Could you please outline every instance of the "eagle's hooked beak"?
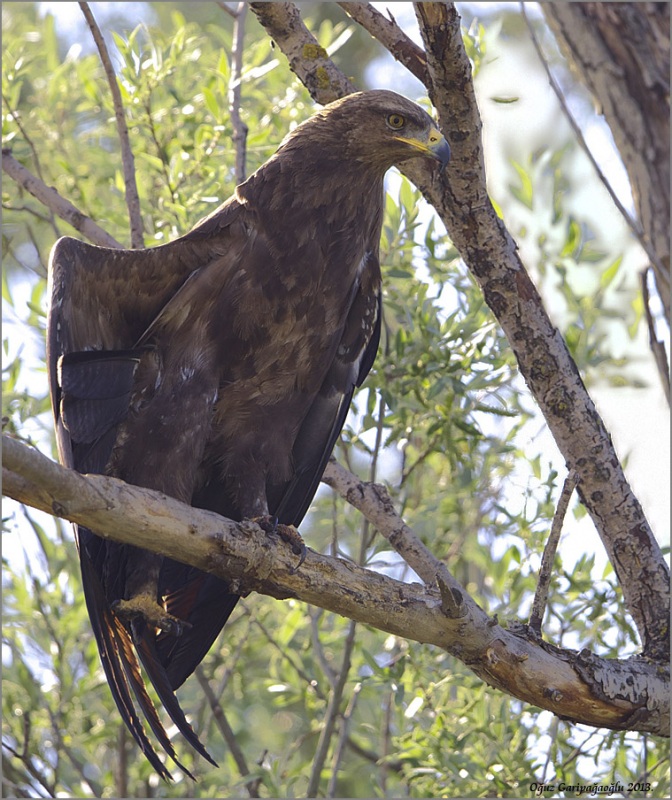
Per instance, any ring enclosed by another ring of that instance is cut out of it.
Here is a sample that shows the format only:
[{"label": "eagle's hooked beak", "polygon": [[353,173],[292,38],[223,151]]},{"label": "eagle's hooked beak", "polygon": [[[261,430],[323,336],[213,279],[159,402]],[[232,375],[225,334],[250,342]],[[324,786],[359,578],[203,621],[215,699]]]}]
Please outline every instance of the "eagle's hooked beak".
[{"label": "eagle's hooked beak", "polygon": [[425,140],[414,138],[408,138],[399,136],[394,138],[411,146],[422,154],[427,155],[440,162],[442,171],[450,161],[451,153],[450,147],[446,139],[436,127],[431,127]]}]

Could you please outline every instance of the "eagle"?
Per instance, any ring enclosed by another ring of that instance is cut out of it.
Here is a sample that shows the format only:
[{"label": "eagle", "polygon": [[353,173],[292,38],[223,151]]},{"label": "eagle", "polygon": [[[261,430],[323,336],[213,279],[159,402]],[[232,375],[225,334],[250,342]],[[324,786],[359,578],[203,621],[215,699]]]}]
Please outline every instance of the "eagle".
[{"label": "eagle", "polygon": [[[451,149],[431,117],[418,105],[391,91],[374,90],[351,94],[322,108],[286,136],[275,154],[235,190],[233,195],[189,232],[167,244],[142,250],[106,249],[64,236],[50,252],[47,360],[59,460],[78,472],[110,475],[237,521],[250,519],[283,531],[297,553],[306,550],[290,533],[304,518],[345,420],[355,388],[361,385],[374,362],[381,330],[381,281],[379,245],[383,216],[384,176],[389,168],[417,156],[434,160],[439,170],[447,164]],[[167,781],[172,777],[143,724],[144,719],[165,752],[187,776],[194,778],[180,760],[149,694],[140,664],[172,722],[198,753],[215,764],[184,715],[175,693],[206,655],[240,598],[225,580],[137,547],[111,542],[80,525],[75,527],[86,604],[106,678],[123,720],[152,767]]]}]

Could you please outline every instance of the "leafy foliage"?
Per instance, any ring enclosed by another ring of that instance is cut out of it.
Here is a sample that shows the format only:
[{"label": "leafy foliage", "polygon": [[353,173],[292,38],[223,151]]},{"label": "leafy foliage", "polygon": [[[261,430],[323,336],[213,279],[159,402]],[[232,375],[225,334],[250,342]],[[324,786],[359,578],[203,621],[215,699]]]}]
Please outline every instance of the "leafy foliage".
[{"label": "leafy foliage", "polygon": [[[162,785],[125,736],[101,669],[84,606],[75,549],[69,531],[48,517],[11,505],[5,521],[9,555],[3,561],[4,619],[3,764],[6,789],[20,796],[237,796],[258,777],[262,796],[302,796],[308,788],[319,738],[332,717],[335,723],[321,772],[319,791],[344,796],[529,796],[529,783],[556,777],[568,783],[626,781],[645,775],[653,796],[665,796],[666,764],[662,743],[629,734],[582,733],[484,685],[464,666],[445,653],[368,629],[350,622],[290,600],[282,603],[255,595],[242,603],[201,669],[217,700],[213,709],[197,677],[189,680],[179,696],[220,767],[217,771],[185,753],[185,764],[199,774],[199,785]],[[381,251],[385,284],[385,327],[381,353],[344,432],[338,454],[360,475],[386,482],[406,520],[488,610],[504,619],[526,618],[535,586],[535,573],[554,511],[559,478],[541,455],[522,451],[519,434],[532,418],[509,348],[471,278],[413,186],[396,178],[388,195]],[[147,245],[165,241],[184,231],[232,192],[234,156],[228,110],[230,22],[223,13],[216,24],[183,16],[176,4],[164,4],[161,27],[121,24],[111,31],[133,146]],[[129,238],[112,100],[97,54],[64,44],[51,15],[39,16],[35,3],[3,6],[3,141],[16,157],[123,243]],[[9,429],[52,451],[43,351],[47,253],[66,227],[25,192],[6,180],[3,186],[3,298],[8,319],[3,388]],[[552,220],[539,239],[541,276],[552,274],[567,308],[567,334],[580,367],[603,366],[612,379],[619,364],[608,351],[600,323],[608,309],[602,300],[619,276],[621,260],[592,246],[588,229],[564,210],[564,152],[541,154],[526,165],[519,164],[505,210],[518,203],[528,211],[538,209],[537,165],[552,173]],[[636,636],[622,610],[612,573],[595,583],[587,555],[569,568],[558,555],[556,580],[549,599],[548,632],[559,643],[617,656],[636,648]],[[259,31],[246,39],[242,88],[250,172],[270,155],[286,130],[311,112],[309,97]],[[311,545],[407,579],[409,570],[353,509],[321,491],[303,530]],[[602,277],[591,292],[579,295],[569,277],[568,263],[600,263]],[[468,34],[471,58],[481,67],[487,52],[482,24]],[[245,776],[220,731],[224,715],[248,764]],[[325,19],[318,34],[325,47],[344,31]]]}]

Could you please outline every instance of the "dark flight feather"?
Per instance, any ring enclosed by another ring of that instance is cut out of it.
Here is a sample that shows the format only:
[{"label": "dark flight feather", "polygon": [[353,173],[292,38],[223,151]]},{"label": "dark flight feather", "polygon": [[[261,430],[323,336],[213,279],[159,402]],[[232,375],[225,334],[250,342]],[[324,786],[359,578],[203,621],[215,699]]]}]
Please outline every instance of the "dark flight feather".
[{"label": "dark flight feather", "polygon": [[[268,514],[286,525],[299,525],[311,504],[327,461],[340,434],[356,387],[361,386],[375,359],[381,328],[381,291],[378,252],[383,210],[383,177],[388,167],[418,155],[447,163],[449,148],[424,110],[390,91],[356,93],[323,109],[288,135],[275,155],[236,190],[232,197],[184,236],[168,244],[142,251],[103,249],[65,236],[52,249],[49,274],[51,295],[47,345],[51,395],[61,462],[79,471],[108,474],[237,520]],[[214,764],[184,714],[174,693],[206,655],[239,600],[225,581],[178,562],[100,538],[86,528],[76,527],[86,603],[103,665],[118,711],[153,768],[167,780],[171,776],[145,731],[138,707],[164,752],[190,777],[167,734],[143,682],[140,663],[173,723],[197,752]],[[159,628],[150,611],[137,612],[139,598],[148,598],[163,622],[175,617],[182,623]]]}]

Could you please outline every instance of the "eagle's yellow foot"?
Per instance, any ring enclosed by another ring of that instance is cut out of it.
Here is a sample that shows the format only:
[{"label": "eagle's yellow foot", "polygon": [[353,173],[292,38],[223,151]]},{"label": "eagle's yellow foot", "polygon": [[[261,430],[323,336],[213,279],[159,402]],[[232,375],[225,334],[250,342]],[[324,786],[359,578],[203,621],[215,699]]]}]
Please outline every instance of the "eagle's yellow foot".
[{"label": "eagle's yellow foot", "polygon": [[277,517],[269,516],[256,517],[251,520],[259,525],[266,533],[274,533],[280,536],[282,540],[289,544],[294,554],[299,556],[299,562],[296,567],[291,571],[295,572],[302,565],[306,557],[307,549],[304,541],[298,531],[294,526],[279,523]]},{"label": "eagle's yellow foot", "polygon": [[115,601],[112,605],[112,610],[119,616],[128,621],[142,619],[146,624],[179,637],[187,628],[192,628],[191,624],[168,613],[151,595],[139,594],[131,598]]}]

